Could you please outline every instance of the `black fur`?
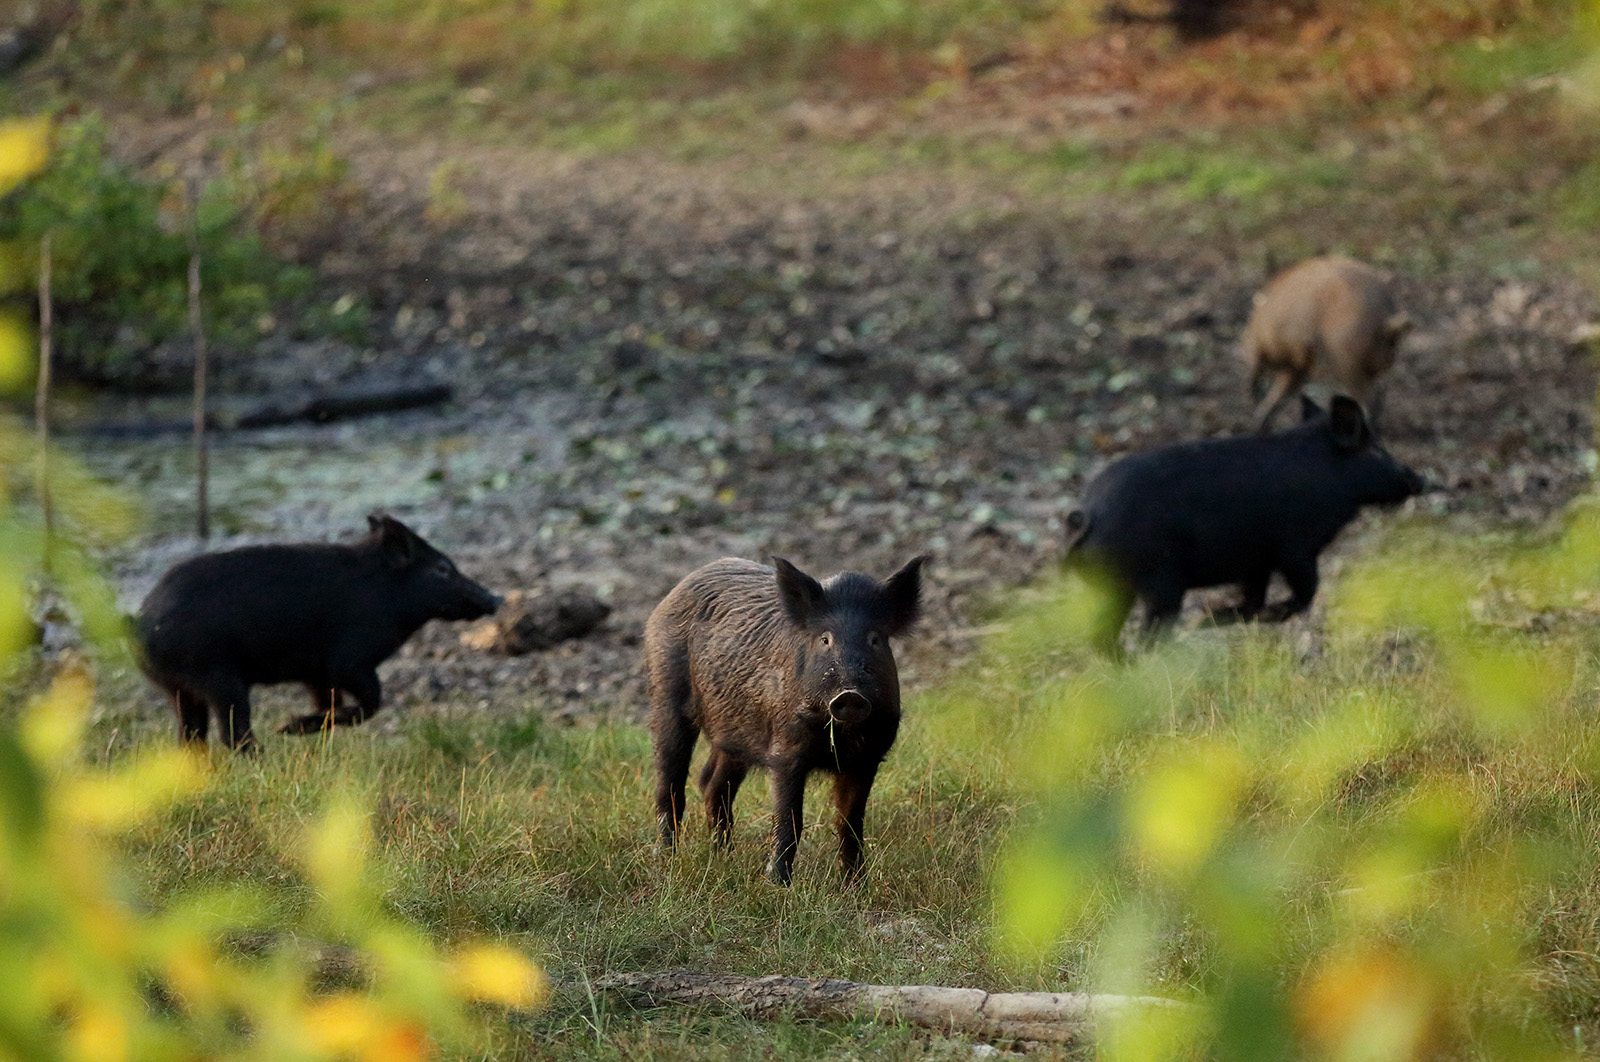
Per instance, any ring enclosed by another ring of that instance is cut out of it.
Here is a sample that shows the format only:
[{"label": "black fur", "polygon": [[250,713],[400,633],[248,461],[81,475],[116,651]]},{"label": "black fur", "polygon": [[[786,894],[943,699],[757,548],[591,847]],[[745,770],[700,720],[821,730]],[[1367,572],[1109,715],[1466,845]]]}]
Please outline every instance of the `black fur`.
[{"label": "black fur", "polygon": [[[256,744],[251,730],[249,692],[253,685],[292,682],[306,685],[316,711],[287,723],[282,732],[311,733],[329,726],[359,723],[380,708],[382,692],[375,669],[429,619],[471,620],[492,613],[500,603],[494,595],[459,572],[451,561],[398,520],[374,515],[367,538],[350,545],[312,543],[256,546],[195,557],[170,568],[147,597],[133,621],[142,669],[175,702],[181,740],[205,743],[210,709],[228,745],[247,750]],[[344,693],[356,700],[354,709],[343,704]]]},{"label": "black fur", "polygon": [[[1104,599],[1093,636],[1100,649],[1115,654],[1119,633],[1136,597],[1144,603],[1146,632],[1155,632],[1175,618],[1188,589],[1237,584],[1244,592],[1240,605],[1218,618],[1283,620],[1310,606],[1318,586],[1318,555],[1365,505],[1394,505],[1424,491],[1423,479],[1377,445],[1358,402],[1338,395],[1327,414],[1306,398],[1302,425],[1272,436],[1246,436],[1166,446],[1115,461],[1089,485],[1078,508],[1066,518],[1071,540],[1066,563],[1098,584]],[[1292,590],[1288,601],[1265,604],[1272,573],[1282,573]]]}]

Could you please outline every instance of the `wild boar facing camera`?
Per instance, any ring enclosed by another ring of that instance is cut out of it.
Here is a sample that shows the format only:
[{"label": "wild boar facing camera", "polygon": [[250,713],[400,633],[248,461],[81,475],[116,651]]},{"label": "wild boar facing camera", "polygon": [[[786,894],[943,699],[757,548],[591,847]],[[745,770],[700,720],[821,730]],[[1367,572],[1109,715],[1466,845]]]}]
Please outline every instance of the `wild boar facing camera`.
[{"label": "wild boar facing camera", "polygon": [[[1378,445],[1357,401],[1336,395],[1327,413],[1302,396],[1303,422],[1296,428],[1269,436],[1250,435],[1166,446],[1116,460],[1089,484],[1078,506],[1066,517],[1069,539],[1066,564],[1096,583],[1102,601],[1093,636],[1100,649],[1115,655],[1119,633],[1135,599],[1144,603],[1146,631],[1155,632],[1175,618],[1189,589],[1238,584],[1243,600],[1223,618],[1283,620],[1309,608],[1318,587],[1318,555],[1365,505],[1395,505],[1425,491],[1424,480]],[[1287,600],[1268,606],[1266,598],[1272,573],[1282,573],[1292,593]]]},{"label": "wild boar facing camera", "polygon": [[731,839],[733,801],[750,767],[767,767],[774,775],[775,822],[768,877],[778,885],[790,882],[800,829],[806,778],[814,770],[833,774],[840,865],[849,881],[861,875],[864,810],[880,764],[894,743],[901,715],[898,676],[890,640],[908,632],[920,612],[922,557],[916,557],[882,583],[862,573],[843,572],[821,583],[780,558],[770,567],[739,559],[716,560],[685,577],[654,610],[646,625],[644,640],[657,779],[656,809],[663,847],[672,847],[683,814],[685,785],[695,741],[703,732],[711,748],[699,782],[713,836],[722,845]]},{"label": "wild boar facing camera", "polygon": [[461,573],[451,560],[398,520],[385,515],[369,517],[369,536],[353,544],[306,543],[254,546],[200,556],[179,563],[162,576],[135,616],[134,629],[142,670],[174,701],[182,741],[206,742],[209,715],[215,715],[224,741],[234,748],[249,749],[255,746],[250,717],[250,688],[257,684],[300,683],[307,687],[315,710],[288,723],[280,732],[306,734],[332,726],[360,723],[380,708],[381,690],[376,668],[430,619],[472,620],[495,612],[500,599]]}]

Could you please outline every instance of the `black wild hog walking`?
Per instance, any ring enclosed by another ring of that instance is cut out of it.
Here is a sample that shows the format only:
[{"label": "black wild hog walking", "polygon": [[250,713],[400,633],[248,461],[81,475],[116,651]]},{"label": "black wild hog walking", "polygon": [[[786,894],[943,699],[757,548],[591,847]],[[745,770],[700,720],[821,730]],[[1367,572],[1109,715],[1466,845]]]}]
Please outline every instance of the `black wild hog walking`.
[{"label": "black wild hog walking", "polygon": [[[316,711],[292,720],[279,732],[309,734],[329,726],[358,724],[379,709],[382,694],[376,668],[430,619],[471,620],[494,612],[500,599],[459,572],[451,560],[401,522],[388,516],[371,516],[369,536],[353,545],[311,543],[255,546],[190,558],[167,571],[145,599],[133,623],[141,666],[150,679],[171,697],[178,712],[180,740],[206,742],[209,711],[216,716],[224,741],[236,748],[253,748],[249,698],[252,685],[293,682],[306,685]],[[354,708],[344,705],[344,693],[355,699]]]},{"label": "black wild hog walking", "polygon": [[1265,431],[1278,409],[1313,376],[1329,381],[1335,388],[1377,412],[1382,396],[1375,391],[1376,380],[1393,366],[1399,342],[1411,326],[1406,314],[1398,312],[1388,278],[1368,265],[1340,256],[1308,259],[1275,276],[1257,296],[1239,350],[1251,372],[1252,392],[1267,375],[1274,380],[1253,415],[1256,431]]},{"label": "black wild hog walking", "polygon": [[683,811],[686,779],[696,738],[703,731],[712,749],[699,781],[713,835],[721,845],[730,841],[734,798],[750,767],[768,767],[774,774],[775,829],[768,875],[778,885],[790,882],[801,821],[805,781],[812,770],[833,773],[840,864],[848,880],[860,876],[865,806],[878,768],[895,740],[901,715],[898,679],[890,639],[908,632],[919,614],[923,557],[915,558],[884,582],[849,571],[820,583],[779,557],[772,568],[740,559],[720,559],[686,576],[655,609],[646,625],[644,639],[657,777],[656,808],[663,846],[672,846]]},{"label": "black wild hog walking", "polygon": [[[1103,611],[1096,617],[1094,637],[1101,650],[1115,654],[1119,633],[1136,597],[1145,604],[1145,629],[1152,633],[1176,617],[1188,589],[1238,583],[1244,597],[1225,618],[1283,620],[1308,608],[1318,587],[1318,555],[1365,505],[1395,505],[1425,490],[1422,477],[1390,456],[1375,440],[1357,401],[1335,395],[1328,414],[1302,396],[1304,421],[1296,428],[1270,436],[1250,435],[1166,446],[1117,460],[1095,478],[1067,519],[1069,542],[1066,565],[1103,584]],[[1272,573],[1283,574],[1293,594],[1287,601],[1265,605]]]}]

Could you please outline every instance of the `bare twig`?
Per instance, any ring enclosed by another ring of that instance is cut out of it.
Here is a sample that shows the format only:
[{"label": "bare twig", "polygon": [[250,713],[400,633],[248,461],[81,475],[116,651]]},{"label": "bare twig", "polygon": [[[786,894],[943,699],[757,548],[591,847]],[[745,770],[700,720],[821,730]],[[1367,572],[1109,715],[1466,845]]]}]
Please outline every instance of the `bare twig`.
[{"label": "bare twig", "polygon": [[41,239],[39,273],[39,317],[40,321],[38,377],[35,400],[35,410],[38,444],[36,489],[42,510],[44,534],[42,567],[46,575],[50,572],[54,530],[53,507],[49,463],[50,421],[50,402],[53,328],[52,269],[51,235],[47,231]]},{"label": "bare twig", "polygon": [[198,219],[198,184],[191,178],[187,185],[190,220],[190,258],[188,276],[189,316],[195,355],[193,421],[194,446],[197,472],[197,535],[202,541],[209,537],[207,406],[207,372],[208,354],[201,309],[201,253]]}]

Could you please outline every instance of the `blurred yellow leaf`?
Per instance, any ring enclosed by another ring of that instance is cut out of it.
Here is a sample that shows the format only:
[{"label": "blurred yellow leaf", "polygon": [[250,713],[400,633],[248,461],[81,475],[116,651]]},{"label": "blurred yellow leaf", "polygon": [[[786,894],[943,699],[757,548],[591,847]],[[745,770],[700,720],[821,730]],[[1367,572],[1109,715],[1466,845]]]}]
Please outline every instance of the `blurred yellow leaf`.
[{"label": "blurred yellow leaf", "polygon": [[91,1005],[84,1008],[70,1024],[67,1057],[85,1062],[118,1062],[129,1057],[130,1035],[127,1019],[121,1014],[104,1005]]},{"label": "blurred yellow leaf", "polygon": [[541,1003],[548,994],[548,985],[540,969],[521,954],[503,947],[486,945],[473,947],[458,955],[451,964],[451,973],[459,991],[472,1001],[496,1003],[506,1007],[531,1008]]},{"label": "blurred yellow leaf", "polygon": [[80,664],[65,669],[55,678],[48,693],[31,708],[22,723],[22,739],[29,753],[41,764],[57,764],[77,756],[84,727],[87,721],[94,691],[86,670]]},{"label": "blurred yellow leaf", "polygon": [[1468,618],[1467,602],[1474,572],[1452,566],[1400,559],[1382,563],[1373,563],[1351,573],[1335,596],[1329,626],[1347,626],[1358,632],[1370,633],[1397,625],[1413,625],[1437,634],[1456,631]]},{"label": "blurred yellow leaf", "polygon": [[103,831],[126,829],[204,788],[209,774],[204,760],[179,748],[170,748],[144,756],[132,766],[109,774],[83,775],[65,783],[61,799],[63,817],[78,828]]},{"label": "blurred yellow leaf", "polygon": [[21,313],[12,311],[0,313],[0,393],[14,393],[22,390],[31,383],[34,367],[34,350],[32,330]]},{"label": "blurred yellow leaf", "polygon": [[183,1004],[192,1007],[211,1006],[216,995],[218,960],[210,946],[199,940],[187,940],[172,946],[166,956],[166,971],[171,987]]},{"label": "blurred yellow leaf", "polygon": [[18,183],[42,169],[48,158],[53,127],[47,117],[0,120],[0,196],[10,192]]},{"label": "blurred yellow leaf", "polygon": [[[19,558],[0,556],[0,663],[22,650],[31,640],[32,624],[27,612],[28,604],[24,587],[24,577],[18,566]],[[0,477],[0,488],[5,484]]]},{"label": "blurred yellow leaf", "polygon": [[304,861],[311,880],[330,904],[340,905],[354,900],[362,883],[370,834],[367,816],[347,798],[341,798],[330,807],[322,822],[309,833],[306,842]]},{"label": "blurred yellow leaf", "polygon": [[1506,733],[1523,730],[1556,693],[1560,674],[1571,674],[1571,663],[1560,653],[1552,653],[1551,647],[1541,644],[1536,654],[1523,646],[1510,649],[1480,644],[1461,644],[1448,655],[1462,695],[1472,709],[1477,723],[1492,731]]},{"label": "blurred yellow leaf", "polygon": [[1083,879],[1085,868],[1080,861],[1051,847],[1035,843],[1017,847],[1000,863],[995,900],[998,911],[997,928],[1001,948],[1017,957],[1037,958],[1057,942],[1064,929],[1081,910],[1086,898]]},{"label": "blurred yellow leaf", "polygon": [[352,993],[341,993],[314,1002],[306,1011],[305,1026],[307,1037],[317,1049],[340,1058],[354,1057],[366,1062],[422,1062],[431,1056],[431,1046],[425,1033],[413,1022],[390,1015],[369,998]]},{"label": "blurred yellow leaf", "polygon": [[1126,822],[1138,847],[1147,859],[1179,875],[1192,872],[1209,854],[1230,821],[1247,773],[1235,750],[1214,746],[1186,751],[1151,767],[1131,791]]},{"label": "blurred yellow leaf", "polygon": [[1398,1062],[1431,1056],[1435,1044],[1438,997],[1437,987],[1429,973],[1407,957],[1388,950],[1367,947],[1326,958],[1298,992],[1298,1015],[1304,1036],[1326,1056],[1338,1062]]}]

